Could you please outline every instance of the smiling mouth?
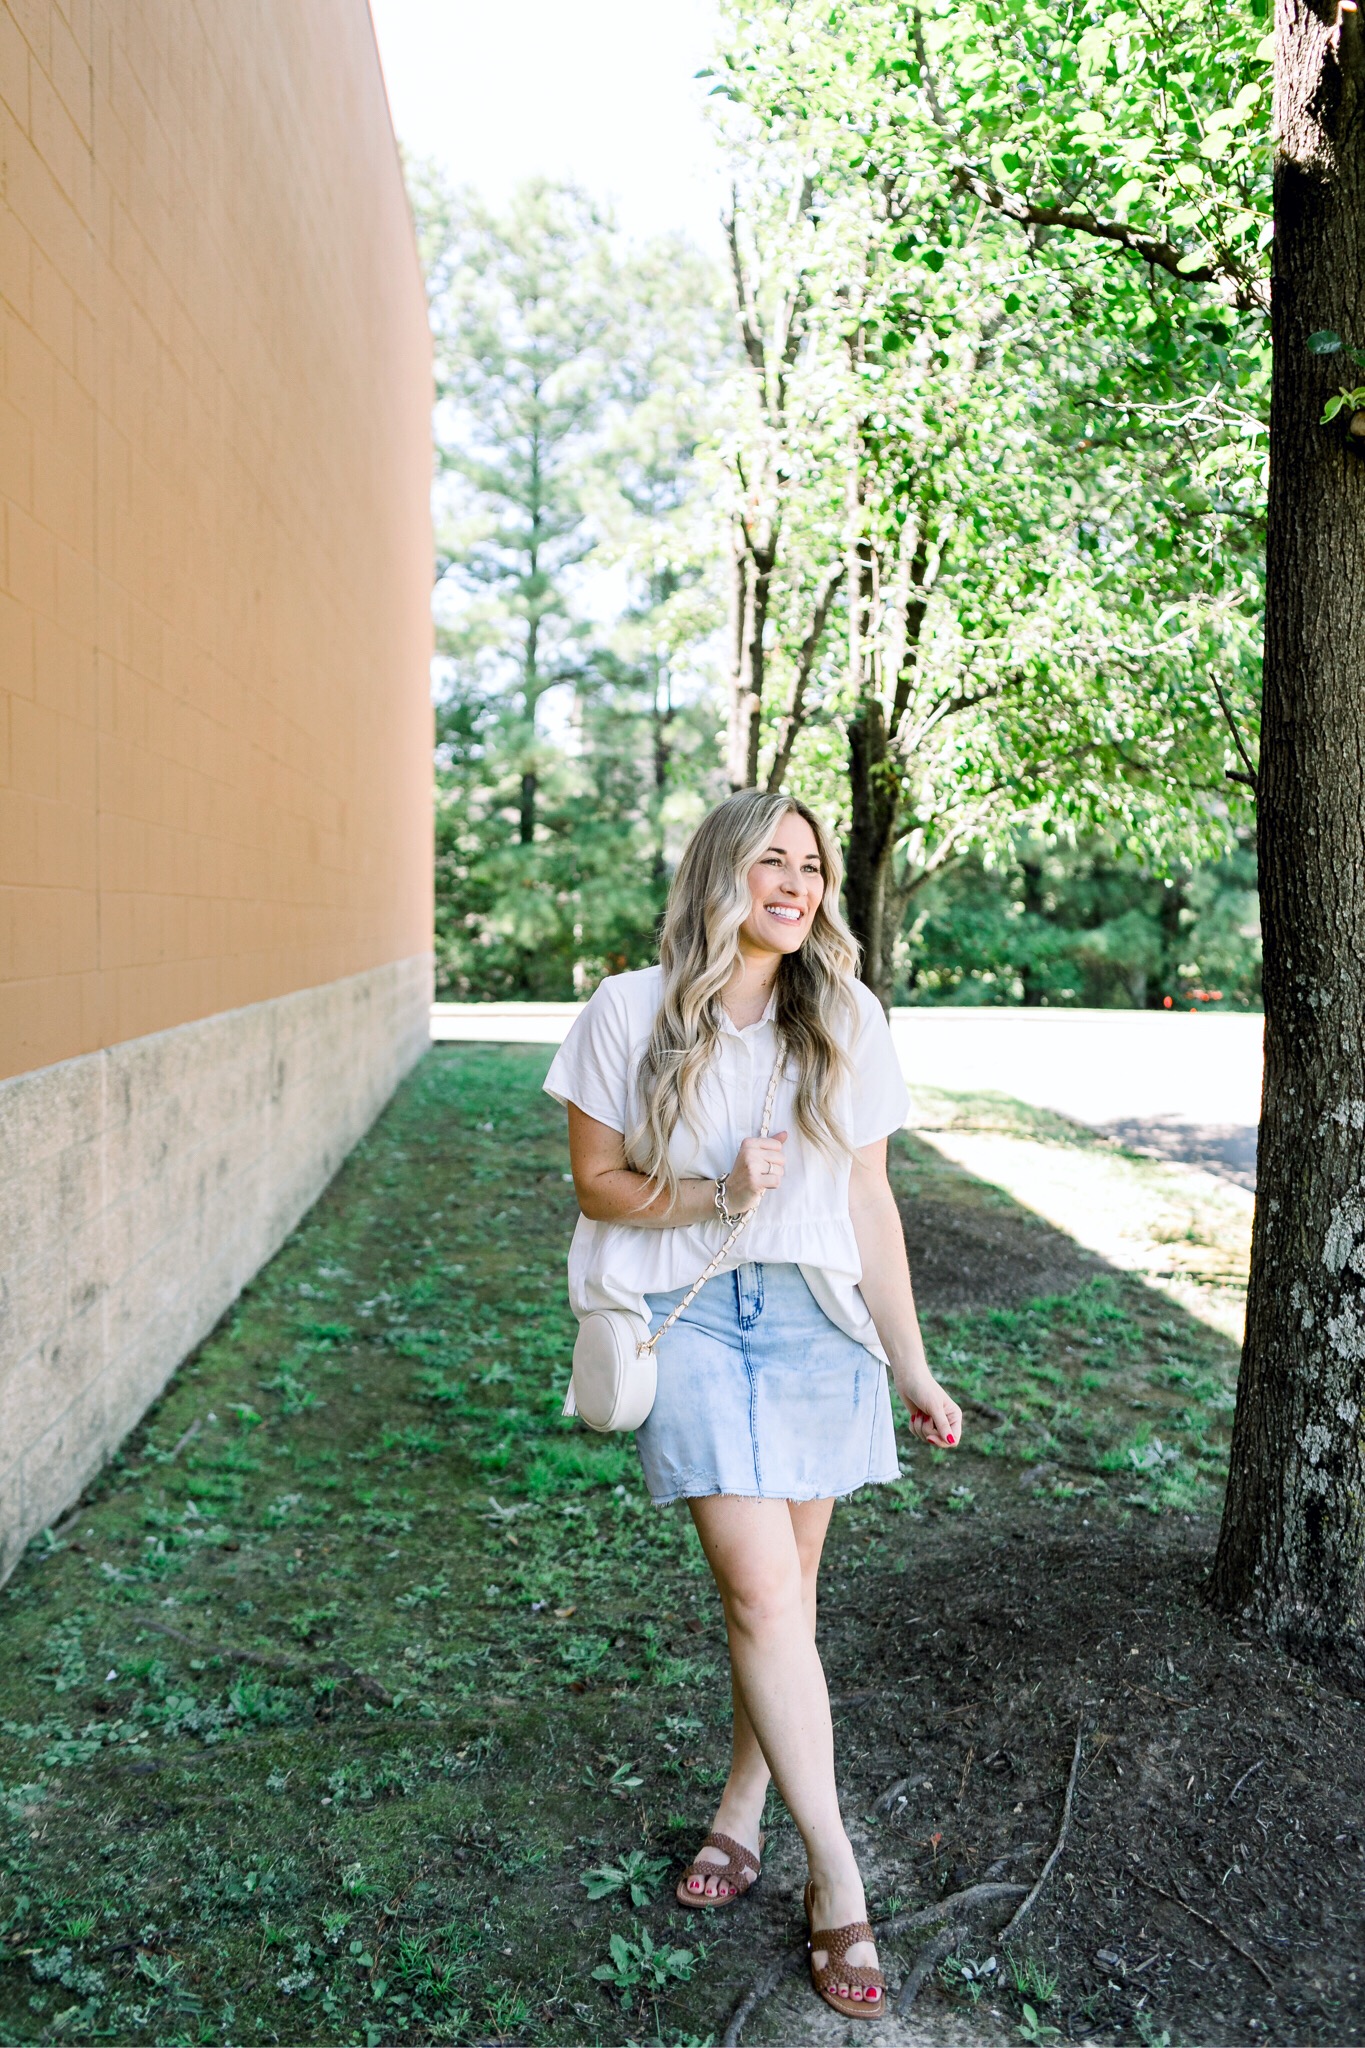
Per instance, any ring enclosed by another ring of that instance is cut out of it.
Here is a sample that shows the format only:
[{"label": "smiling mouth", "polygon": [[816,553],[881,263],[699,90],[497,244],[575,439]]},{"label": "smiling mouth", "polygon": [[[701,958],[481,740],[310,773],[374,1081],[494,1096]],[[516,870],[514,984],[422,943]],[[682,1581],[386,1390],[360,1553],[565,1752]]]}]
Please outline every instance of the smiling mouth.
[{"label": "smiling mouth", "polygon": [[794,925],[802,920],[804,914],[800,909],[795,907],[769,904],[765,907],[766,911],[783,922]]}]

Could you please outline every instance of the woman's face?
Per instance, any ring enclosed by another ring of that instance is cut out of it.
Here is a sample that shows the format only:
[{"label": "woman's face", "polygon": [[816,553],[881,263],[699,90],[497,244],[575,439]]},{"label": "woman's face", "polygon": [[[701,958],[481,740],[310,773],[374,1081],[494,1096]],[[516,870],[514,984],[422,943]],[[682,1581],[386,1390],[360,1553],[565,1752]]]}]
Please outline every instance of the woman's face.
[{"label": "woman's face", "polygon": [[825,888],[816,837],[807,821],[794,812],[788,812],[776,823],[768,846],[749,870],[750,910],[740,932],[740,948],[747,952],[763,951],[782,955],[795,953],[808,935]]}]

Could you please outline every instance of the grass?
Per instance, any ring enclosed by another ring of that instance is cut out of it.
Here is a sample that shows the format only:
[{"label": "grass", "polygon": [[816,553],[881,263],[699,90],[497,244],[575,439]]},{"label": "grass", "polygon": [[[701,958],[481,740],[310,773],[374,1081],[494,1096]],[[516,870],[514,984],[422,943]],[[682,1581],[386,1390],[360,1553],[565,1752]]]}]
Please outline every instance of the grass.
[{"label": "grass", "polygon": [[1059,1500],[1103,1483],[1119,1483],[1123,1504],[1148,1509],[1213,1510],[1221,1497],[1235,1387],[1236,1354],[1219,1334],[1190,1321],[1179,1327],[1140,1284],[1122,1275],[1107,1275],[1068,1295],[1043,1298],[1018,1309],[927,1319],[926,1335],[938,1373],[964,1404],[976,1453],[1039,1466],[1039,1484]]},{"label": "grass", "polygon": [[[630,1442],[593,1439],[559,1417],[572,1339],[562,1264],[573,1215],[559,1111],[538,1091],[547,1055],[533,1048],[449,1047],[426,1060],[329,1191],[112,1462],[67,1535],[39,1539],[0,1599],[0,2042],[535,2041],[703,2040],[750,1962],[739,1945],[720,1985],[703,1970],[698,1931],[670,1911],[668,1873],[708,1818],[728,1724],[728,1688],[713,1595],[685,1517],[649,1506]],[[944,1377],[1001,1416],[971,1415],[982,1463],[913,1458],[913,1479],[858,1496],[840,1519],[851,1571],[926,1503],[969,1514],[984,1478],[1026,1462],[1059,1502],[1091,1488],[1097,1513],[1201,1502],[1215,1482],[1226,1422],[1229,1346],[1118,1279],[1015,1311],[944,1319],[930,1334]]]}]

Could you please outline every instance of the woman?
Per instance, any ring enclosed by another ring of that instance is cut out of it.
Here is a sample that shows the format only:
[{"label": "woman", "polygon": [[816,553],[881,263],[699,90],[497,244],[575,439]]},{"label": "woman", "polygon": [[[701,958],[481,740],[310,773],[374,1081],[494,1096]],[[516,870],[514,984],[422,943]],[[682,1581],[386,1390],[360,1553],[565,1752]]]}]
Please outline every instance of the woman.
[{"label": "woman", "polygon": [[[771,1773],[808,1851],[812,1982],[825,2001],[849,2017],[878,2018],[886,2003],[860,1877],[837,1803],[829,1697],[815,1642],[816,1575],[835,1496],[898,1477],[886,1363],[920,1438],[947,1448],[961,1440],[961,1412],[929,1372],[918,1326],[900,1221],[886,1173],[886,1139],[903,1123],[909,1102],[880,1004],[856,979],[857,948],[837,906],[842,863],[820,820],[791,798],[749,790],[727,799],[702,822],[681,859],[665,915],[659,967],[607,978],[578,1018],[551,1067],[545,1087],[568,1108],[571,1163],[581,1211],[568,1266],[573,1307],[631,1306],[658,1329],[717,1251],[736,1215],[751,1214],[730,1261],[659,1341],[655,1406],[635,1439],[655,1503],[686,1500],[721,1596],[732,1662],[733,1759],[712,1832],[677,1886],[680,1904],[708,1909],[734,1903],[758,1876],[761,1816]],[[777,1070],[772,1136],[755,1136]]]}]

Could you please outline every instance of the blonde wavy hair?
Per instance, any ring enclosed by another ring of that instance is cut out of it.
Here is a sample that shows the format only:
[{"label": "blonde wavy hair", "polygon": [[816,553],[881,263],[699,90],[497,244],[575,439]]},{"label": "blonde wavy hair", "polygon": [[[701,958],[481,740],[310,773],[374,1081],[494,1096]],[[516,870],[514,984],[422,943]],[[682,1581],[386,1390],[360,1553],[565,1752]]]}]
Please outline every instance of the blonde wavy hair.
[{"label": "blonde wavy hair", "polygon": [[723,1023],[722,995],[739,957],[739,932],[752,908],[749,872],[768,846],[779,820],[793,812],[809,825],[815,837],[824,883],[823,897],[800,949],[782,957],[777,975],[775,1020],[781,1056],[794,1063],[796,1072],[795,1121],[802,1134],[828,1154],[848,1149],[831,1104],[838,1087],[851,1068],[839,1035],[842,1026],[850,1036],[857,1013],[851,986],[858,970],[858,948],[837,904],[844,868],[837,846],[820,819],[807,806],[785,794],[746,789],[725,800],[705,817],[687,845],[672,883],[660,941],[663,984],[660,1006],[639,1069],[640,1119],[626,1146],[632,1165],[648,1177],[645,1202],[664,1191],[672,1205],[679,1181],[669,1159],[669,1143],[679,1122],[698,1130],[700,1081],[712,1058]]}]

